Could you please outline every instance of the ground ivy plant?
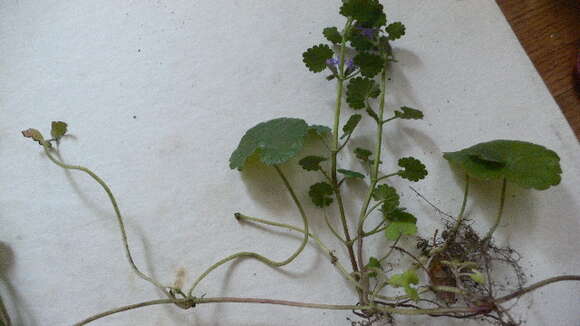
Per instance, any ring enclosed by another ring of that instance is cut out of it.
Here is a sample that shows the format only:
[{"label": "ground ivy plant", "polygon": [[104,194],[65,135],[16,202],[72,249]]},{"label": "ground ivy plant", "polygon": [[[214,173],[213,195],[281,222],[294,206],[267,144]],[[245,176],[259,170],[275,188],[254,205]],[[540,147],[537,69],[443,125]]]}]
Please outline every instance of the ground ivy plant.
[{"label": "ground ivy plant", "polygon": [[[299,118],[279,118],[260,123],[248,130],[229,159],[230,169],[244,170],[250,158],[259,159],[263,168],[275,170],[292,199],[301,218],[299,226],[276,222],[240,213],[233,214],[239,222],[253,223],[292,230],[302,235],[301,243],[290,256],[278,262],[255,252],[242,252],[231,254],[207,267],[187,289],[160,283],[135,264],[128,242],[123,218],[115,197],[106,182],[88,168],[64,163],[56,154],[60,142],[67,133],[67,124],[60,121],[53,122],[49,139],[36,129],[27,129],[22,133],[42,146],[47,157],[55,164],[67,170],[78,170],[91,176],[106,192],[116,215],[127,260],[134,273],[163,292],[166,297],[117,308],[97,314],[75,324],[84,325],[113,314],[153,305],[174,305],[187,311],[201,304],[221,303],[272,304],[317,309],[352,311],[361,318],[353,325],[370,325],[376,322],[393,322],[397,315],[420,315],[461,319],[478,319],[501,325],[517,325],[505,303],[551,283],[563,281],[580,281],[580,275],[557,276],[526,286],[524,274],[517,262],[517,254],[512,249],[495,246],[493,237],[502,217],[508,183],[521,187],[543,190],[560,184],[561,171],[558,154],[542,146],[522,141],[508,140],[487,141],[458,151],[445,153],[444,158],[465,173],[465,191],[459,213],[443,224],[442,230],[424,238],[418,236],[417,216],[403,206],[397,189],[392,186],[393,177],[416,183],[429,175],[425,165],[415,157],[383,157],[383,130],[394,120],[417,120],[423,118],[423,112],[412,107],[388,108],[386,102],[390,66],[397,63],[390,44],[405,35],[405,25],[387,18],[381,4],[375,0],[344,0],[339,13],[346,19],[343,27],[324,27],[322,34],[327,42],[315,45],[305,51],[302,59],[307,69],[314,73],[323,73],[328,81],[336,83],[336,100],[331,127],[310,124]],[[351,305],[339,305],[328,302],[315,303],[283,300],[278,298],[212,297],[199,292],[196,288],[211,272],[232,261],[244,258],[256,260],[269,266],[280,268],[293,262],[309,245],[318,246],[356,294]],[[469,194],[469,183],[472,178],[483,180],[501,179],[498,213],[494,225],[482,237],[467,224],[466,209]],[[356,216],[348,216],[342,194],[348,180],[365,184],[366,190]],[[374,148],[364,148],[347,146],[364,118],[375,124]],[[302,168],[307,179],[317,178],[308,189],[295,189],[286,176],[286,169]],[[328,231],[336,237],[335,243],[324,243],[309,227],[310,219],[322,217],[326,220]],[[390,243],[380,257],[368,257],[365,239],[383,235]],[[507,265],[518,283],[507,291],[494,277],[493,271],[501,264]],[[302,150],[307,140],[313,138],[325,144],[325,150],[316,155],[304,156]],[[340,166],[338,155],[352,155],[359,160],[363,169]],[[298,195],[299,191],[307,192],[317,211],[306,210]],[[383,161],[392,159],[398,163],[398,169],[384,172],[381,168]],[[11,325],[5,309],[0,305],[0,325]],[[368,217],[375,213],[382,217],[378,224],[369,226]],[[406,256],[412,263],[396,263],[395,256]],[[403,238],[416,242],[416,246],[406,247],[401,245]],[[328,206],[336,206],[336,216],[328,216]],[[340,257],[338,247],[343,247],[345,255]]]}]

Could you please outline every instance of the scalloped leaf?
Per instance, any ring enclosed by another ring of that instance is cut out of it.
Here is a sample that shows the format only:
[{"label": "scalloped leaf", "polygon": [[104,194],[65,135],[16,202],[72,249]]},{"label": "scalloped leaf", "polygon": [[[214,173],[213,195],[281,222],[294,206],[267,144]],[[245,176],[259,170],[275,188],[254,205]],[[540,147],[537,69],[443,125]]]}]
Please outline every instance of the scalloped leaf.
[{"label": "scalloped leaf", "polygon": [[365,51],[374,50],[376,47],[372,39],[376,38],[376,34],[369,38],[364,32],[364,30],[358,29],[356,27],[350,32],[349,38],[352,47],[359,51]]},{"label": "scalloped leaf", "polygon": [[321,45],[314,46],[310,48],[303,53],[303,61],[309,70],[315,73],[324,71],[327,67],[327,60],[331,59],[334,53],[328,45],[324,44],[319,44]]},{"label": "scalloped leaf", "polygon": [[323,33],[326,39],[334,44],[338,44],[342,42],[342,36],[337,27],[326,27],[328,28],[324,28]]},{"label": "scalloped leaf", "polygon": [[383,213],[387,214],[391,212],[395,209],[399,207],[400,201],[400,197],[397,192],[395,188],[390,186],[386,184],[381,184],[375,188],[372,195],[374,200],[378,201],[383,202],[382,209]]},{"label": "scalloped leaf", "polygon": [[415,235],[417,232],[417,228],[416,224],[417,220],[413,214],[406,212],[404,208],[397,208],[389,212],[382,212],[385,214],[385,218],[390,222],[386,228],[385,233],[387,239],[391,240],[395,240],[403,235]]},{"label": "scalloped leaf", "polygon": [[231,156],[229,162],[230,169],[235,169],[242,170],[248,158],[254,154],[258,155],[261,162],[267,165],[275,165],[284,163],[297,155],[303,149],[305,137],[310,128],[304,120],[293,118],[279,118],[263,122],[248,130],[241,140],[238,146]]},{"label": "scalloped leaf", "polygon": [[393,22],[386,27],[386,31],[389,35],[389,40],[396,40],[401,38],[401,37],[405,35],[406,29],[405,25],[400,22]]},{"label": "scalloped leaf", "polygon": [[333,197],[329,197],[334,193],[333,189],[331,185],[325,182],[320,182],[311,186],[308,194],[315,205],[321,208],[328,206],[333,202]]},{"label": "scalloped leaf", "polygon": [[398,161],[398,165],[404,169],[399,172],[399,176],[405,179],[415,182],[425,178],[428,174],[425,165],[419,160],[415,158],[411,157],[402,158]]},{"label": "scalloped leaf", "polygon": [[327,160],[327,158],[318,156],[307,156],[300,160],[299,163],[304,170],[311,171],[316,171],[320,169],[321,169],[320,163]]},{"label": "scalloped leaf", "polygon": [[365,52],[357,54],[354,58],[354,64],[358,66],[360,70],[362,76],[372,78],[378,74],[383,70],[385,64],[384,59],[380,56],[376,54],[368,53]]},{"label": "scalloped leaf", "polygon": [[366,102],[369,97],[375,98],[380,95],[380,90],[377,84],[373,80],[368,78],[356,77],[351,80],[348,85],[346,94],[348,103],[350,107],[356,110],[361,109],[366,107]]},{"label": "scalloped leaf", "polygon": [[559,163],[560,159],[555,152],[540,145],[522,141],[510,140],[496,140],[488,142],[480,143],[456,152],[450,152],[444,153],[444,158],[448,160],[451,164],[462,168],[472,177],[483,180],[504,179],[525,188],[533,188],[539,190],[545,190],[560,183],[562,170]]},{"label": "scalloped leaf", "polygon": [[66,134],[68,125],[65,122],[61,121],[52,121],[51,126],[51,134],[53,138],[57,141],[58,141]]},{"label": "scalloped leaf", "polygon": [[383,11],[383,7],[378,0],[345,0],[343,4],[340,9],[340,14],[346,17],[350,17],[359,22],[369,26],[381,26],[386,24],[386,16]]}]

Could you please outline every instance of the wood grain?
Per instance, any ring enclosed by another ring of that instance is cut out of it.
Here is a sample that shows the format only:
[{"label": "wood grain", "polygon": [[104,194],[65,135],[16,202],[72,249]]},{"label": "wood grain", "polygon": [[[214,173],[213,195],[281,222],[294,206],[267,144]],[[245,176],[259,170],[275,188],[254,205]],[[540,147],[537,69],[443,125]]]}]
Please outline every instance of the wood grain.
[{"label": "wood grain", "polygon": [[567,119],[579,140],[580,140],[580,92],[574,89],[573,71],[577,58],[580,53],[580,0],[496,0],[515,33]]}]

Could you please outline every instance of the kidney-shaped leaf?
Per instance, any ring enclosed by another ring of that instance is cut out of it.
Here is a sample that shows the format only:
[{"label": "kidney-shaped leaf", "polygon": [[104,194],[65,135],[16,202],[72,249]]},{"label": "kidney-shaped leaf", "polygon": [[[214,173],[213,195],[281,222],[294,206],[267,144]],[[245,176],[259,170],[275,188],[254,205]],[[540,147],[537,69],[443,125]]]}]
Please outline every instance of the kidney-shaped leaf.
[{"label": "kidney-shaped leaf", "polygon": [[496,140],[488,142],[481,143],[460,151],[444,153],[444,157],[452,164],[463,168],[469,175],[482,180],[505,179],[522,187],[543,190],[560,183],[562,171],[559,162],[560,158],[555,152],[539,145],[527,142],[510,140]]},{"label": "kidney-shaped leaf", "polygon": [[303,147],[305,136],[307,135],[309,128],[308,124],[302,119],[288,118],[280,118],[261,123],[250,129],[246,133],[242,138],[237,148],[232,154],[230,158],[230,168],[235,169],[242,170],[248,158],[255,153],[259,156],[260,161],[267,165],[274,165],[284,163],[298,154]]}]

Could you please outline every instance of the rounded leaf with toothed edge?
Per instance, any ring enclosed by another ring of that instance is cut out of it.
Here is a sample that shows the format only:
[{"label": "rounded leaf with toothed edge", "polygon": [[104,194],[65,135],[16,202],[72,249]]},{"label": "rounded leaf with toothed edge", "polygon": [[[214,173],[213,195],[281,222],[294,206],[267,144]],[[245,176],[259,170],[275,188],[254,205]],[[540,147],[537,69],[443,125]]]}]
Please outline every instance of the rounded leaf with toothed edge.
[{"label": "rounded leaf with toothed edge", "polygon": [[61,121],[52,121],[51,126],[51,132],[52,138],[58,141],[66,134],[68,125],[65,122]]},{"label": "rounded leaf with toothed edge", "polygon": [[332,58],[334,53],[328,45],[324,44],[321,44],[310,48],[303,53],[303,61],[309,70],[316,73],[321,72],[326,69],[327,65],[327,60]]},{"label": "rounded leaf with toothed edge", "polygon": [[317,206],[321,208],[328,206],[333,202],[333,197],[329,197],[334,193],[333,189],[331,185],[325,182],[320,182],[311,186],[309,190],[309,195],[313,203]]},{"label": "rounded leaf with toothed edge", "polygon": [[488,142],[480,143],[456,152],[450,152],[444,153],[444,157],[453,165],[464,169],[468,175],[481,180],[505,179],[524,188],[533,188],[539,190],[545,190],[560,183],[562,170],[559,163],[560,159],[555,152],[540,145],[522,141],[510,140],[495,140]]},{"label": "rounded leaf with toothed edge", "polygon": [[400,197],[397,192],[395,188],[390,186],[386,184],[381,184],[375,188],[372,194],[373,199],[377,201],[383,202],[382,209],[385,214],[390,212],[399,207],[400,201]]},{"label": "rounded leaf with toothed edge", "polygon": [[248,158],[254,154],[258,155],[260,161],[267,165],[275,165],[284,163],[297,155],[303,149],[305,138],[310,128],[304,120],[293,118],[278,118],[257,125],[246,132],[235,151],[231,154],[229,168],[234,169],[242,170]]},{"label": "rounded leaf with toothed edge", "polygon": [[375,98],[380,95],[380,90],[374,80],[368,78],[356,77],[351,80],[348,85],[346,94],[347,98],[347,102],[350,106],[352,108],[356,110],[361,109],[366,107],[366,102],[370,97]]},{"label": "rounded leaf with toothed edge", "polygon": [[427,176],[428,172],[424,164],[419,160],[412,157],[401,158],[398,162],[398,165],[404,169],[399,172],[399,176],[403,178],[411,181],[416,182],[423,179]]},{"label": "rounded leaf with toothed edge", "polygon": [[346,17],[354,18],[353,19],[368,26],[372,26],[377,27],[386,24],[386,16],[383,11],[383,5],[377,0],[345,0],[343,4],[340,9],[340,14]]},{"label": "rounded leaf with toothed edge", "polygon": [[415,235],[417,232],[417,228],[416,224],[417,220],[413,214],[406,212],[404,208],[397,208],[389,212],[383,212],[386,218],[389,222],[385,230],[385,236],[390,240],[395,240],[399,237],[403,235]]},{"label": "rounded leaf with toothed edge", "polygon": [[364,52],[357,54],[354,58],[354,64],[359,66],[360,71],[362,76],[370,78],[374,77],[382,71],[385,63],[383,58],[376,54]]},{"label": "rounded leaf with toothed edge", "polygon": [[328,27],[323,30],[323,34],[327,40],[328,40],[334,44],[338,44],[342,42],[342,36],[337,27]]},{"label": "rounded leaf with toothed edge", "polygon": [[400,38],[405,35],[406,29],[405,25],[400,22],[393,22],[386,27],[386,31],[389,35],[389,40],[396,40]]},{"label": "rounded leaf with toothed edge", "polygon": [[327,158],[318,156],[308,156],[303,158],[299,161],[299,165],[305,170],[310,171],[316,171],[320,169],[321,169],[320,163],[327,160]]}]

